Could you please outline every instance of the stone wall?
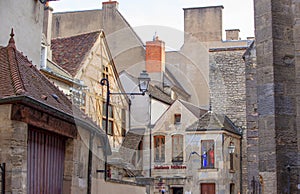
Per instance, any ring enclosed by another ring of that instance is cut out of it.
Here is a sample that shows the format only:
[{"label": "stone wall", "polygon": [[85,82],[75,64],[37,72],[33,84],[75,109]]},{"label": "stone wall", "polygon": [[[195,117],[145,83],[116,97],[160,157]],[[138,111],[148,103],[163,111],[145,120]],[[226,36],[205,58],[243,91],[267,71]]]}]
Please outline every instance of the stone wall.
[{"label": "stone wall", "polygon": [[5,193],[15,193],[26,194],[27,176],[27,124],[20,122],[10,120],[12,105],[6,104],[8,105],[0,105],[0,143],[1,141],[0,148],[0,163],[6,163],[6,173],[5,182],[6,180],[5,189]]},{"label": "stone wall", "polygon": [[245,65],[244,61],[242,57],[247,47],[243,47],[241,48],[232,50],[224,49],[210,49],[210,86],[211,102],[212,110],[217,113],[221,113],[225,114],[233,121],[235,125],[245,128],[246,126],[246,122],[245,105],[246,101],[245,80]]},{"label": "stone wall", "polygon": [[[262,177],[264,193],[298,193],[297,188],[298,180],[297,175],[299,172],[298,162],[299,144],[299,122],[295,119],[299,117],[299,92],[295,90],[299,88],[299,71],[298,52],[295,48],[299,47],[297,43],[299,40],[299,10],[300,2],[291,0],[254,0],[255,22],[255,29],[257,57],[257,85],[259,122],[259,172]],[[291,167],[289,172],[287,167],[289,164]]]},{"label": "stone wall", "polygon": [[257,75],[256,68],[257,70],[256,56],[256,52],[255,43],[253,43],[246,52],[244,56],[246,67],[246,103],[247,125],[247,136],[245,140],[247,145],[247,176],[246,176],[248,184],[247,187],[248,188],[246,193],[255,191],[255,188],[253,186],[253,179],[257,184],[259,180],[258,167],[258,142],[259,144],[258,137],[258,123],[257,100]]},{"label": "stone wall", "polygon": [[245,63],[243,59],[243,55],[246,51],[246,47],[237,47],[230,49],[231,48],[217,49],[210,49],[210,83],[211,105],[213,111],[217,113],[224,114],[230,118],[236,126],[240,126],[243,130],[242,151],[242,156],[243,190],[245,191],[247,187],[247,143],[245,140],[247,136],[246,126],[246,89],[245,68]]}]

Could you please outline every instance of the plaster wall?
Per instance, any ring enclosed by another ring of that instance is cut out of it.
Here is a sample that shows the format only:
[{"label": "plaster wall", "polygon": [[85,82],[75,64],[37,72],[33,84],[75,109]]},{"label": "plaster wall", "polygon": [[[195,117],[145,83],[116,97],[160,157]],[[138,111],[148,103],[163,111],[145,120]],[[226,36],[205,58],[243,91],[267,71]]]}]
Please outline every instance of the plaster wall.
[{"label": "plaster wall", "polygon": [[10,37],[11,29],[13,28],[15,36],[14,37],[16,44],[17,49],[23,51],[24,55],[27,56],[30,61],[32,61],[32,64],[39,67],[40,63],[41,47],[42,33],[43,23],[44,9],[44,5],[37,0],[25,0],[21,1],[0,1],[0,21],[1,25],[0,32],[0,46],[7,46]]},{"label": "plaster wall", "polygon": [[55,9],[54,11],[52,21],[52,38],[61,38],[73,36],[80,34],[91,32],[98,30],[100,30],[102,25],[102,11],[100,10],[79,11],[58,13],[60,12],[55,13]]},{"label": "plaster wall", "polygon": [[[233,193],[237,193],[240,189],[240,141],[239,137],[235,135],[231,135],[220,131],[213,132],[188,132],[185,139],[187,147],[186,148],[186,159],[187,170],[186,175],[192,179],[186,185],[186,189],[194,192],[193,193],[200,194],[201,183],[215,183],[216,187],[216,193],[229,193],[230,182],[235,184],[235,192]],[[201,140],[214,140],[215,156],[215,168],[211,169],[201,169],[201,156]],[[230,142],[233,142],[235,146],[235,153],[233,157],[233,171],[230,171],[230,159],[228,149]],[[197,152],[200,155],[194,154],[190,154],[193,152]]]},{"label": "plaster wall", "polygon": [[[150,123],[150,98],[148,94],[147,93],[143,96],[144,95],[128,95],[128,96],[131,101],[131,105],[130,126],[132,128],[144,128],[144,127],[149,125]],[[132,77],[128,74],[125,72],[120,74],[120,80],[123,86],[126,93],[140,93],[138,85],[138,81],[137,79]]]},{"label": "plaster wall", "polygon": [[98,184],[97,184],[95,189],[97,194],[103,194],[116,193],[140,194],[146,194],[146,187],[144,186],[140,186],[127,184],[123,184],[111,182],[98,181]]},{"label": "plaster wall", "polygon": [[184,24],[185,38],[184,42],[187,42],[192,41],[191,37],[192,37],[198,40],[196,41],[202,42],[217,41],[221,41],[222,39],[222,12],[223,6],[210,6],[212,7],[192,8],[184,8]]}]

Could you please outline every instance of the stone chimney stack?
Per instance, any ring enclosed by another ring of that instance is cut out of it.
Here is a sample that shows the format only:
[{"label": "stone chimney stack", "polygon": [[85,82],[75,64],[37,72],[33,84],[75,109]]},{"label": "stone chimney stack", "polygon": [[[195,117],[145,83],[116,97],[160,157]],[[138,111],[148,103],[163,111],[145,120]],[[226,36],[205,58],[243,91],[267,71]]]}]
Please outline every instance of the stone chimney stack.
[{"label": "stone chimney stack", "polygon": [[50,43],[51,41],[52,26],[53,8],[49,7],[50,6],[45,6],[44,11],[43,29],[43,32],[46,37],[47,43]]},{"label": "stone chimney stack", "polygon": [[118,7],[119,3],[117,1],[113,1],[109,0],[110,1],[102,2],[102,8],[103,10],[107,9],[111,9],[114,10],[118,9]]},{"label": "stone chimney stack", "polygon": [[53,8],[50,7],[48,2],[47,2],[45,7],[44,8],[44,12],[43,29],[43,33],[45,36],[46,37],[42,38],[42,42],[41,57],[42,57],[40,61],[41,61],[41,64],[39,65],[46,67],[47,59],[53,60],[52,59],[51,41],[52,37],[52,24],[53,12]]},{"label": "stone chimney stack", "polygon": [[[114,24],[119,24],[120,21],[118,19],[118,7],[119,3],[116,1],[105,1],[107,2],[102,2],[102,22],[102,27],[107,35],[108,35],[115,32],[120,30],[120,25],[111,25]],[[115,40],[111,40],[114,42],[116,41]],[[112,38],[115,39],[115,38],[116,37]],[[115,44],[117,43],[113,43]]]},{"label": "stone chimney stack", "polygon": [[238,29],[229,29],[224,31],[226,31],[226,39],[227,41],[234,40],[240,40],[239,34],[240,30]]},{"label": "stone chimney stack", "polygon": [[210,6],[208,7],[188,8],[184,8],[184,31],[185,33],[184,42],[194,42],[196,41],[203,42],[222,41],[222,11],[224,7],[222,6]]},{"label": "stone chimney stack", "polygon": [[158,36],[153,37],[153,41],[147,41],[146,44],[146,59],[145,57],[146,63],[146,70],[149,74],[151,78],[152,79],[161,82],[163,77],[163,73],[165,72],[165,42],[160,40],[159,40]]}]

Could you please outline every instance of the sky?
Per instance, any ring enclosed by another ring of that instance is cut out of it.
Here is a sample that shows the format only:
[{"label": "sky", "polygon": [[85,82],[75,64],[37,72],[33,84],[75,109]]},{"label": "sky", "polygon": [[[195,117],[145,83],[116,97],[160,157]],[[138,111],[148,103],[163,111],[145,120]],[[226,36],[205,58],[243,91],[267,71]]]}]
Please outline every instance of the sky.
[{"label": "sky", "polygon": [[[176,49],[181,43],[182,45],[184,24],[183,19],[183,8],[198,7],[223,5],[223,39],[225,39],[225,29],[240,29],[240,38],[243,39],[254,36],[254,25],[253,0],[118,0],[119,4],[119,10],[124,17],[139,35],[143,41],[152,40],[153,35],[156,33],[160,38],[166,42],[167,47]],[[54,12],[75,11],[81,10],[100,9],[102,8],[102,0],[61,0],[57,1],[51,1],[50,5],[54,10]]]}]

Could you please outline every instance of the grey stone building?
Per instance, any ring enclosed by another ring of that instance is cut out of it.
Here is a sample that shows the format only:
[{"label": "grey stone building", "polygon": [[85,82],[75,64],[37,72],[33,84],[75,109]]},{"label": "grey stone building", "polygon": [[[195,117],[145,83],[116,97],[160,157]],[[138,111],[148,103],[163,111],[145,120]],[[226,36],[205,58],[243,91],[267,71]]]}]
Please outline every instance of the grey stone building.
[{"label": "grey stone building", "polygon": [[258,129],[258,121],[257,98],[257,70],[256,55],[256,51],[255,42],[253,42],[244,54],[243,57],[245,61],[246,69],[245,68],[246,90],[246,123],[247,127],[245,131],[247,135],[244,136],[244,145],[246,145],[245,151],[247,154],[246,167],[247,165],[247,172],[244,177],[244,183],[247,183],[246,187],[248,192],[262,192],[262,189],[260,181],[260,177],[258,173],[258,153],[259,148]]},{"label": "grey stone building", "polygon": [[[249,167],[253,167],[253,175],[260,187],[261,193],[299,193],[299,131],[300,127],[299,120],[299,47],[299,12],[300,2],[291,0],[285,1],[280,1],[270,0],[262,1],[254,0],[255,18],[255,26],[256,46],[249,50],[245,55],[246,62],[247,86],[247,106],[248,142],[249,159],[248,160]],[[249,179],[248,185],[252,184]],[[258,142],[258,146],[254,146]]]},{"label": "grey stone building", "polygon": [[246,107],[246,92],[245,61],[243,60],[243,56],[247,48],[246,46],[243,47],[221,48],[212,48],[208,51],[210,51],[210,90],[211,106],[213,111],[219,114],[224,114],[230,118],[233,122],[243,130],[242,153],[243,190],[246,194],[247,192],[248,183],[247,179],[248,169],[247,159],[248,161],[247,144],[247,140]]}]

